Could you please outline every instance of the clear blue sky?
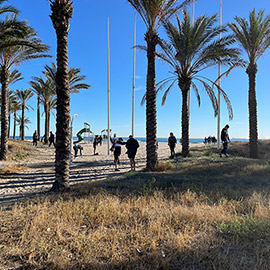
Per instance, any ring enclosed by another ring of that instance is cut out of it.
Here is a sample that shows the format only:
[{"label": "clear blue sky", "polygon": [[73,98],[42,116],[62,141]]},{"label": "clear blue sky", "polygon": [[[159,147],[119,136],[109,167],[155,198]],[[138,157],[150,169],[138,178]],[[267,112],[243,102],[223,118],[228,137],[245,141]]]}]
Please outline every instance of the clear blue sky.
[{"label": "clear blue sky", "polygon": [[[131,132],[131,109],[133,28],[134,10],[127,1],[123,0],[114,1],[110,0],[99,1],[81,0],[74,0],[74,13],[71,22],[69,38],[69,54],[70,66],[82,68],[82,74],[87,76],[86,82],[91,85],[90,90],[82,90],[80,94],[71,94],[71,114],[78,114],[74,122],[75,132],[82,128],[85,121],[91,123],[91,129],[97,134],[107,126],[107,55],[106,28],[107,18],[110,17],[111,83],[111,128],[120,136],[128,136]],[[229,121],[225,103],[221,102],[221,126],[230,123],[230,137],[241,138],[248,138],[248,109],[247,105],[248,79],[244,69],[237,69],[232,72],[229,77],[222,80],[222,87],[227,93],[232,103],[234,114],[234,121]],[[21,11],[20,18],[28,20],[31,26],[35,28],[45,43],[51,46],[51,54],[55,62],[56,48],[56,37],[50,18],[50,8],[47,0],[10,0],[9,2]],[[270,96],[270,71],[269,67],[270,59],[270,50],[268,50],[258,62],[257,84],[258,116],[259,138],[270,138],[270,127],[269,122],[270,108],[269,104]],[[158,137],[167,137],[171,130],[180,138],[181,116],[181,96],[180,91],[176,85],[167,98],[165,106],[161,106],[161,94],[157,99],[157,105]],[[206,94],[201,87],[201,107],[198,108],[195,95],[191,94],[190,138],[195,138],[216,135],[216,125],[217,121],[213,114],[213,110]],[[137,50],[136,59],[136,73],[135,136],[140,137],[145,137],[145,106],[140,106],[141,99],[145,92],[146,62],[145,52]],[[266,10],[266,14],[270,14],[270,0],[223,0],[223,23],[231,22],[235,15],[247,18],[249,13],[253,8]],[[32,60],[17,67],[23,74],[24,80],[13,85],[11,89],[27,88],[32,76],[40,76],[45,64],[50,63],[51,59]],[[219,12],[219,0],[198,0],[195,6],[195,17],[201,14],[211,15]],[[137,44],[145,46],[144,35],[146,29],[141,19],[137,15]],[[168,76],[170,68],[156,60],[157,82]],[[36,128],[36,112],[31,111],[26,113],[32,122],[25,134],[31,135]],[[207,71],[208,76],[214,80],[217,76],[217,67]],[[51,130],[55,133],[55,117],[51,116]],[[36,97],[29,100],[29,104],[36,108]],[[44,131],[44,115],[42,119],[42,134]],[[161,31],[160,35],[165,39],[165,34]]]}]

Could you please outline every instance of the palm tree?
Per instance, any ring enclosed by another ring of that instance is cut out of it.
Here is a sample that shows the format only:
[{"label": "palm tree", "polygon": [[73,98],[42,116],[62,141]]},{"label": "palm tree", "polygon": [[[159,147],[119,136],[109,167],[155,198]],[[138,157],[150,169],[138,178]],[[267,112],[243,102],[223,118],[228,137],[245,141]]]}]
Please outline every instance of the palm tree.
[{"label": "palm tree", "polygon": [[161,46],[164,52],[156,54],[167,63],[169,63],[174,70],[171,77],[165,79],[158,84],[158,91],[162,89],[166,84],[171,83],[164,94],[162,102],[163,106],[169,92],[176,81],[182,93],[182,113],[181,117],[182,133],[182,156],[187,157],[189,153],[189,119],[187,103],[188,93],[192,87],[197,97],[199,106],[200,106],[200,95],[195,81],[201,83],[212,103],[216,115],[217,112],[217,101],[214,91],[214,87],[218,88],[226,101],[229,113],[229,116],[232,120],[233,114],[230,102],[225,92],[213,81],[206,77],[200,76],[200,72],[219,63],[229,66],[228,72],[234,67],[243,63],[238,57],[240,53],[239,50],[229,47],[234,41],[233,36],[225,36],[219,41],[216,40],[220,32],[226,32],[225,28],[214,27],[217,20],[215,15],[209,17],[203,16],[197,17],[193,27],[190,22],[190,16],[188,12],[183,12],[183,19],[182,23],[176,15],[177,27],[170,22],[165,22],[164,26],[170,43],[163,40]]},{"label": "palm tree", "polygon": [[[41,76],[39,77],[32,77],[33,80],[29,82],[32,91],[36,93],[37,97],[37,127],[38,139],[39,139],[41,134],[40,129],[40,106],[43,101],[44,107],[46,107],[46,100],[44,104],[44,97],[42,102],[42,95],[45,96],[48,94],[48,84]],[[49,142],[48,141],[48,132],[46,132],[46,120],[45,123],[45,143]],[[54,91],[54,96],[55,94],[55,89]]]},{"label": "palm tree", "polygon": [[[11,18],[6,18],[5,23],[8,25],[14,25],[13,35],[11,35],[12,30],[9,35],[0,35],[2,39],[0,39],[5,46],[0,46],[0,81],[2,85],[2,95],[1,118],[1,145],[0,160],[5,160],[7,155],[8,115],[8,87],[10,76],[10,71],[13,66],[20,64],[28,60],[43,57],[50,57],[46,55],[42,53],[48,51],[49,47],[43,44],[41,40],[37,36],[35,30],[29,26],[27,22],[23,21],[21,22],[17,21],[16,16]],[[0,34],[1,32],[1,23],[0,25]]]},{"label": "palm tree", "polygon": [[70,153],[69,148],[70,141],[69,138],[70,102],[69,88],[68,67],[68,46],[67,39],[70,25],[69,22],[73,13],[73,8],[72,1],[68,0],[50,0],[52,13],[50,16],[57,35],[57,65],[56,80],[57,106],[56,133],[56,157],[55,161],[56,179],[53,185],[52,190],[66,189],[69,188],[69,157]]},{"label": "palm tree", "polygon": [[17,111],[19,111],[21,109],[21,105],[19,104],[17,100],[13,101],[15,102],[9,102],[10,106],[9,111],[11,113],[13,113],[14,124],[13,129],[13,138],[15,141],[16,137],[16,127]]},{"label": "palm tree", "polygon": [[258,70],[257,67],[257,61],[270,46],[270,15],[264,16],[264,11],[260,10],[257,15],[254,8],[249,14],[249,22],[247,19],[236,16],[234,19],[236,22],[228,24],[232,31],[233,31],[238,42],[245,52],[247,53],[249,62],[246,68],[246,73],[248,74],[249,82],[248,98],[249,118],[249,135],[250,157],[253,158],[258,158],[258,141],[257,118],[257,112],[256,89],[256,75]]},{"label": "palm tree", "polygon": [[128,0],[128,1],[140,15],[145,24],[147,28],[145,35],[145,40],[147,44],[147,58],[148,60],[146,84],[146,144],[147,160],[146,169],[151,171],[155,169],[157,162],[157,137],[156,133],[157,128],[156,111],[156,89],[155,66],[156,47],[160,42],[158,32],[158,28],[160,27],[163,20],[167,19],[177,12],[182,6],[191,1],[184,1],[182,5],[179,5],[177,0],[143,0]]},{"label": "palm tree", "polygon": [[19,115],[19,116],[16,117],[16,121],[18,124],[20,128],[20,137],[23,137],[22,132],[25,128],[29,129],[27,125],[25,125],[31,123],[31,122],[28,117],[23,117]]},{"label": "palm tree", "polygon": [[[90,87],[90,85],[85,83],[81,83],[86,79],[86,76],[84,75],[80,75],[81,69],[79,68],[70,67],[68,71],[69,83],[69,89],[70,93],[80,93],[78,92],[82,89],[89,89]],[[56,76],[57,68],[54,62],[51,62],[51,66],[47,65],[44,66],[45,70],[44,72],[43,72],[45,76],[53,81],[56,86]]]},{"label": "palm tree", "polygon": [[[16,98],[13,91],[9,91],[8,104],[9,102],[8,113],[8,138],[10,137],[10,133],[11,115],[12,111],[11,113],[12,108],[17,102],[16,103]],[[16,69],[14,69],[10,74],[9,85],[13,84],[23,79],[22,74]]]},{"label": "palm tree", "polygon": [[48,79],[45,81],[40,80],[43,86],[43,90],[41,93],[41,102],[42,102],[44,106],[45,120],[45,135],[44,142],[47,143],[48,143],[49,134],[50,126],[50,113],[53,108],[52,107],[52,102],[55,106],[56,100],[55,86],[51,80]]},{"label": "palm tree", "polygon": [[26,104],[27,101],[34,95],[30,88],[25,90],[21,89],[22,90],[17,90],[16,89],[15,94],[19,101],[21,105],[22,114],[21,115],[21,120],[22,122],[20,128],[21,126],[20,139],[23,140],[24,140],[24,122],[23,122],[25,118],[25,109],[29,110],[29,108],[34,109],[31,106]]}]

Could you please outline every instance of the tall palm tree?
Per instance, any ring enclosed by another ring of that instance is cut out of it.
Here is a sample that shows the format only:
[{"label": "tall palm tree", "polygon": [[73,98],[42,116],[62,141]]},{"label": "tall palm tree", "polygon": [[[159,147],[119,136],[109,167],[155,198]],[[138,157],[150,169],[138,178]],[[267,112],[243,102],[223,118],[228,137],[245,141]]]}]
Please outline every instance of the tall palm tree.
[{"label": "tall palm tree", "polygon": [[[81,69],[79,68],[70,67],[68,71],[69,83],[69,89],[70,93],[80,93],[78,92],[82,89],[89,89],[90,87],[90,85],[86,83],[82,83],[86,78],[86,76],[84,75],[80,75],[81,71]],[[56,84],[56,76],[57,68],[55,63],[53,62],[51,62],[51,66],[47,65],[44,66],[45,70],[43,73],[44,73],[46,77],[50,79]]]},{"label": "tall palm tree", "polygon": [[22,135],[22,131],[26,128],[29,129],[27,125],[25,125],[31,123],[31,122],[28,117],[23,117],[19,115],[16,118],[16,122],[17,122],[20,128],[20,137],[24,136]]},{"label": "tall palm tree", "polygon": [[44,106],[45,120],[45,135],[44,142],[47,143],[48,143],[49,134],[50,124],[50,113],[53,108],[51,108],[53,102],[55,106],[56,98],[55,86],[53,83],[50,79],[45,80],[47,81],[41,81],[43,85],[43,90],[41,93],[41,102],[42,102]]},{"label": "tall palm tree", "polygon": [[239,57],[240,51],[229,46],[234,42],[233,36],[225,36],[218,42],[219,33],[227,31],[224,27],[220,29],[214,26],[217,20],[216,14],[210,17],[205,16],[201,16],[197,18],[193,26],[191,25],[189,12],[183,12],[183,22],[176,15],[177,23],[176,27],[170,22],[165,22],[164,25],[168,38],[169,42],[163,40],[161,46],[163,53],[156,53],[159,57],[171,66],[174,70],[171,76],[162,81],[158,85],[158,91],[162,89],[166,84],[171,83],[163,95],[162,105],[164,105],[167,96],[174,83],[177,83],[181,91],[182,97],[182,112],[181,116],[182,134],[182,156],[187,157],[189,153],[189,119],[187,101],[189,91],[192,87],[197,97],[199,106],[200,106],[200,97],[198,88],[195,82],[201,83],[212,103],[216,115],[217,112],[217,100],[214,92],[214,88],[218,88],[226,101],[229,113],[229,117],[232,118],[233,114],[230,102],[225,92],[219,88],[215,81],[213,81],[206,77],[200,75],[200,72],[205,70],[220,63],[229,66],[228,73],[233,67],[243,64]]},{"label": "tall palm tree", "polygon": [[69,189],[69,146],[70,142],[69,138],[70,102],[68,68],[68,46],[67,39],[69,31],[70,22],[73,12],[73,3],[69,0],[50,0],[52,13],[50,16],[57,35],[57,63],[56,82],[57,104],[56,134],[56,157],[55,161],[56,179],[51,190]]},{"label": "tall palm tree", "polygon": [[[32,81],[29,82],[31,89],[37,96],[37,129],[38,137],[39,139],[41,134],[40,129],[40,106],[42,102],[43,102],[45,109],[46,107],[46,97],[50,91],[51,90],[47,88],[49,87],[47,80],[45,81],[41,76],[39,77],[32,77]],[[48,138],[49,132],[46,132],[46,120],[45,122],[45,143],[49,142],[48,141]],[[53,89],[53,93],[55,96],[55,89]],[[46,109],[45,112],[46,116],[47,115],[46,113]],[[45,103],[44,100],[44,96],[45,98]],[[43,99],[42,97],[43,95]]]},{"label": "tall palm tree", "polygon": [[15,91],[15,94],[19,101],[21,105],[22,114],[21,115],[21,120],[22,122],[20,128],[21,126],[21,130],[20,135],[21,135],[20,139],[23,140],[24,140],[25,135],[24,130],[24,122],[23,122],[25,118],[25,109],[29,110],[29,108],[33,109],[31,106],[26,104],[27,101],[34,95],[31,89],[25,89],[27,90],[21,89]]},{"label": "tall palm tree", "polygon": [[9,112],[12,113],[13,113],[14,124],[13,127],[13,138],[15,141],[16,137],[16,128],[17,124],[16,126],[17,121],[16,123],[17,115],[17,110],[18,112],[21,108],[21,106],[17,100],[16,100],[13,102],[8,103],[10,104],[10,107]]},{"label": "tall palm tree", "polygon": [[[9,91],[9,97],[8,104],[9,102],[8,113],[8,139],[10,136],[10,131],[11,119],[11,115],[12,111],[11,110],[17,102],[16,103],[16,98],[13,91]],[[22,74],[16,69],[15,69],[10,73],[9,86],[23,79]]]},{"label": "tall palm tree", "polygon": [[[49,47],[43,44],[41,40],[37,36],[35,30],[29,26],[27,22],[23,21],[17,21],[17,17],[12,17],[10,18],[6,18],[5,23],[8,25],[13,25],[15,30],[13,31],[13,35],[10,34],[5,36],[0,34],[1,39],[0,45],[2,43],[7,45],[0,46],[0,81],[2,85],[2,95],[1,118],[1,143],[0,160],[5,160],[7,155],[8,125],[8,87],[10,76],[11,70],[13,66],[20,64],[28,60],[43,57],[50,57],[47,55],[43,55],[44,52],[48,51]],[[1,34],[1,22],[0,24],[0,32]]]},{"label": "tall palm tree", "polygon": [[257,67],[257,61],[270,46],[270,15],[264,16],[264,11],[260,10],[257,14],[254,8],[249,14],[249,22],[247,19],[236,16],[234,17],[235,22],[228,24],[231,29],[234,33],[237,40],[240,45],[247,54],[249,63],[246,68],[246,73],[248,74],[249,82],[248,98],[249,118],[249,135],[250,157],[253,158],[258,158],[258,141],[257,118],[257,111],[256,88],[256,75],[258,70]]},{"label": "tall palm tree", "polygon": [[179,0],[127,0],[134,8],[138,12],[145,24],[147,28],[145,35],[145,40],[147,44],[147,56],[148,64],[147,68],[146,89],[146,144],[147,160],[146,169],[151,171],[155,169],[157,162],[157,138],[156,101],[156,87],[155,64],[155,59],[156,47],[160,42],[158,30],[161,25],[162,21],[169,18],[179,10],[182,6],[191,1],[185,1],[181,4],[178,4]]}]

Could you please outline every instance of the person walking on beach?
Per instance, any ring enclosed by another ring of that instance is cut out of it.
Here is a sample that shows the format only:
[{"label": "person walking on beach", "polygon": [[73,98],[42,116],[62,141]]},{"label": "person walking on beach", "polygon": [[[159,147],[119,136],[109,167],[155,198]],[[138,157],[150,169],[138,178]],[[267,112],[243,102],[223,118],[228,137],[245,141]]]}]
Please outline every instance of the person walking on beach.
[{"label": "person walking on beach", "polygon": [[170,135],[168,139],[168,144],[170,148],[171,154],[170,158],[173,159],[175,156],[175,148],[177,141],[174,135],[173,136],[173,132],[170,132]]},{"label": "person walking on beach", "polygon": [[37,146],[38,137],[36,129],[35,132],[33,134],[33,146]]},{"label": "person walking on beach", "polygon": [[117,141],[117,138],[115,133],[112,139],[111,137],[110,140],[112,145],[110,149],[112,151],[114,151],[114,147]]},{"label": "person walking on beach", "polygon": [[130,135],[129,138],[126,143],[127,153],[130,160],[131,171],[135,171],[135,158],[137,151],[138,147],[139,149],[139,144],[137,140],[132,137],[134,136]]},{"label": "person walking on beach", "polygon": [[121,138],[119,138],[116,142],[114,146],[114,157],[115,171],[119,171],[118,166],[120,163],[119,157],[121,153],[121,146],[127,143],[123,142],[123,139]]},{"label": "person walking on beach", "polygon": [[98,153],[96,153],[96,148],[99,142],[99,137],[100,136],[96,135],[94,140],[93,143],[94,155],[98,155]]},{"label": "person walking on beach", "polygon": [[220,156],[221,158],[223,153],[226,157],[228,157],[227,152],[228,146],[228,142],[230,142],[229,136],[228,133],[229,126],[228,124],[222,129],[221,134],[221,139],[223,144],[223,148],[220,154]]},{"label": "person walking on beach", "polygon": [[52,143],[55,148],[55,142],[54,133],[53,135],[52,131],[50,131],[49,142],[49,147],[50,147]]}]

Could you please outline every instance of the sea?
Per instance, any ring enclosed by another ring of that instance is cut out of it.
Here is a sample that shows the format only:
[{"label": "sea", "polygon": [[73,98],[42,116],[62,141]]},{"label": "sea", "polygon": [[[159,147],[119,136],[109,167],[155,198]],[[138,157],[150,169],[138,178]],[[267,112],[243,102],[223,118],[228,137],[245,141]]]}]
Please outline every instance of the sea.
[{"label": "sea", "polygon": [[[189,142],[192,143],[200,143],[204,142],[204,138],[190,138]],[[232,138],[231,141],[235,141],[248,142],[249,140],[245,138]],[[168,138],[164,138],[160,137],[156,139],[158,140],[156,141],[161,142],[168,142]],[[146,138],[144,137],[136,137],[134,138],[141,142],[146,142]],[[32,142],[32,136],[25,136],[25,140],[31,140]],[[85,141],[92,141],[93,139],[94,138],[89,138],[85,137]],[[128,140],[128,137],[122,137],[124,141]],[[73,137],[74,142],[76,139],[77,141],[77,137]],[[19,136],[16,136],[16,139],[19,139]],[[177,139],[177,141],[180,141],[180,139]],[[10,137],[11,139],[14,137]],[[104,141],[106,141],[105,139]]]}]

